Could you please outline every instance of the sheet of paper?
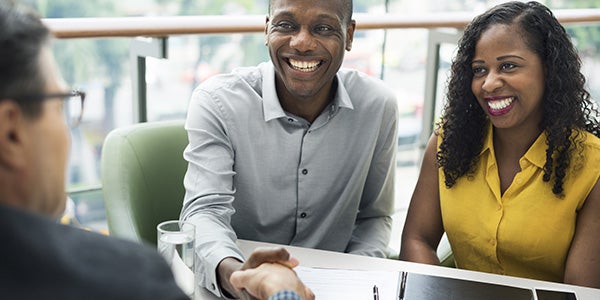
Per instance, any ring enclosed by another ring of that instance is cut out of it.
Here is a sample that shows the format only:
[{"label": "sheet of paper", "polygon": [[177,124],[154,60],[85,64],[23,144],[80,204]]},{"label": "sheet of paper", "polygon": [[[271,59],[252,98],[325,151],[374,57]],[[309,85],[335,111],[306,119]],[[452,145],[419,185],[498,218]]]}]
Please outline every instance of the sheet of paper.
[{"label": "sheet of paper", "polygon": [[297,273],[299,277],[313,292],[317,299],[334,299],[357,300],[374,299],[373,294],[373,286],[377,286],[379,293],[379,299],[383,300],[398,299],[399,277],[402,272],[382,271],[373,271],[338,269],[316,268],[303,267],[299,266],[294,269]]}]

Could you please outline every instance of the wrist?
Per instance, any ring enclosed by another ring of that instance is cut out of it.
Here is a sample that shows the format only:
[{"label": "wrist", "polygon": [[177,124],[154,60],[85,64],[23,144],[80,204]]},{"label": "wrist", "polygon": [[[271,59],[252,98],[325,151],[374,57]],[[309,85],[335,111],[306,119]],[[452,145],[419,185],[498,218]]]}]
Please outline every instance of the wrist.
[{"label": "wrist", "polygon": [[219,286],[223,295],[228,298],[239,298],[239,291],[233,287],[230,282],[230,278],[232,273],[238,270],[240,270],[243,264],[238,260],[232,257],[227,257],[220,262],[217,267],[217,277]]}]

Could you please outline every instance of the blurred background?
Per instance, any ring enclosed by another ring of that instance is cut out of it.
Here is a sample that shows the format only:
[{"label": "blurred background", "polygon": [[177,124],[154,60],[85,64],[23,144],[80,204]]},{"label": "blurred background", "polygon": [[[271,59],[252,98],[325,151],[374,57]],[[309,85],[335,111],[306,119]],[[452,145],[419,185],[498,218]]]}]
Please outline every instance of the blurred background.
[{"label": "blurred background", "polygon": [[[72,141],[67,188],[72,199],[70,212],[74,220],[89,228],[106,232],[106,224],[100,180],[99,162],[104,138],[111,129],[134,123],[130,53],[131,38],[86,38],[82,39],[57,39],[53,46],[62,73],[68,83],[87,92],[86,107],[82,125],[72,130]],[[384,30],[361,30],[356,32],[352,51],[346,54],[343,66],[357,69],[385,81],[396,93],[401,114],[398,138],[396,205],[392,248],[399,249],[399,237],[409,199],[416,181],[421,153],[419,142],[422,126],[423,106],[425,91],[427,53],[429,29],[388,29]],[[146,58],[146,75],[148,106],[148,121],[185,118],[189,98],[194,87],[212,75],[231,71],[234,67],[255,65],[268,59],[263,33],[219,35],[215,34],[172,36],[168,38],[168,59]],[[203,0],[26,0],[45,18],[204,15],[267,15],[267,0],[229,0],[225,1]],[[382,14],[387,13],[411,16],[439,12],[463,12],[475,15],[503,1],[467,0],[354,0],[354,13]],[[592,98],[598,100],[600,95],[599,57],[596,50],[600,43],[600,24],[565,25],[580,53]],[[440,46],[438,76],[436,90],[441,104],[448,69],[456,46],[449,42]],[[541,2],[554,9],[591,8],[600,7],[600,0],[549,0]],[[449,30],[451,34],[460,34],[455,30]]]}]

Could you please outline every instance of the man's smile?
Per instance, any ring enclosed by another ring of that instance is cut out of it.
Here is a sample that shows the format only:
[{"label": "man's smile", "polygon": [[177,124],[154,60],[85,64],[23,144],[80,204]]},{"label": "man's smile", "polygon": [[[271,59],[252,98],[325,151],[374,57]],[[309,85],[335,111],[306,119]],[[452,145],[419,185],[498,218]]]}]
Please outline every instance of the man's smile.
[{"label": "man's smile", "polygon": [[323,60],[317,60],[305,61],[297,60],[290,58],[287,60],[289,65],[294,69],[303,72],[311,72],[315,71],[323,64]]}]

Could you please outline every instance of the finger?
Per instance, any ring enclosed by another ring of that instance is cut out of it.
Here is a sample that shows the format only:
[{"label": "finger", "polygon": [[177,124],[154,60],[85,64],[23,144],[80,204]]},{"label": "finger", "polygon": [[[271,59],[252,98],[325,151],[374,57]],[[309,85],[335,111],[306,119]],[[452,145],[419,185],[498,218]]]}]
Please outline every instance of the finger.
[{"label": "finger", "polygon": [[307,296],[307,300],[314,300],[315,298],[315,296],[311,289],[307,287],[305,287],[305,295]]},{"label": "finger", "polygon": [[234,271],[230,277],[230,282],[234,287],[235,288],[239,290],[243,290],[243,286],[244,288],[252,278],[256,272],[254,269],[247,269],[249,270],[239,271]]},{"label": "finger", "polygon": [[292,269],[299,265],[299,261],[294,257],[290,256],[288,260],[284,261],[278,261],[277,263],[281,264],[291,269]]},{"label": "finger", "polygon": [[241,269],[255,268],[263,263],[268,262],[287,262],[290,258],[290,254],[285,248],[281,247],[269,247],[271,248],[262,247],[254,250]]}]

